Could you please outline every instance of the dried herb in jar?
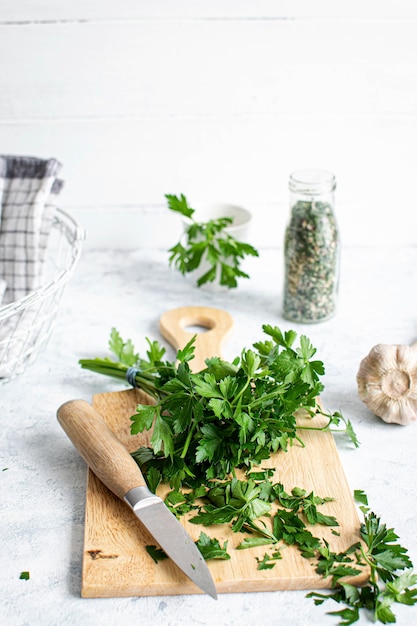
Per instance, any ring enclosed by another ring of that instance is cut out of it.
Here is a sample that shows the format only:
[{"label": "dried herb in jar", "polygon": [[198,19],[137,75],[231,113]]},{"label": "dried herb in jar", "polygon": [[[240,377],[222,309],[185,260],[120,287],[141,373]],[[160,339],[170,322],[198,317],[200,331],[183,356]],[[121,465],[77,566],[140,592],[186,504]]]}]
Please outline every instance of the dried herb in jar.
[{"label": "dried herb in jar", "polygon": [[[332,204],[318,199],[318,193],[315,189],[315,194],[308,200],[304,199],[296,200],[292,207],[290,221],[286,229],[284,246],[285,258],[284,314],[287,319],[298,322],[319,322],[331,317],[335,314],[338,285],[339,238]],[[308,195],[305,191],[304,197]]]}]

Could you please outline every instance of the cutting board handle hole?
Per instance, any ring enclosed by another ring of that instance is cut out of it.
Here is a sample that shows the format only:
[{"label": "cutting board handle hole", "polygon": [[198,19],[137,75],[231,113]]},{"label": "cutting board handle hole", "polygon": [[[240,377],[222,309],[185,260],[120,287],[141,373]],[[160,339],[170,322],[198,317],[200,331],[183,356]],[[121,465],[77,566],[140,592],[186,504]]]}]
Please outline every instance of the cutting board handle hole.
[{"label": "cutting board handle hole", "polygon": [[183,327],[183,330],[193,335],[205,333],[211,329],[212,328],[208,326],[204,326],[201,324],[194,324],[192,323],[188,325]]},{"label": "cutting board handle hole", "polygon": [[179,325],[182,330],[192,335],[201,334],[205,333],[213,329],[217,324],[217,320],[209,315],[205,315],[201,313],[188,313],[183,315],[179,320]]}]

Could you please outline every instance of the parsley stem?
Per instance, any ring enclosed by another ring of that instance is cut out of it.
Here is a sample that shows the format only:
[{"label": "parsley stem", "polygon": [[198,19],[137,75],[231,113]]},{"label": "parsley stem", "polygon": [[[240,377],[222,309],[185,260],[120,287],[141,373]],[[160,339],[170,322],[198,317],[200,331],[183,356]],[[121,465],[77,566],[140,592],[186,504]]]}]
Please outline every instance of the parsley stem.
[{"label": "parsley stem", "polygon": [[[79,360],[79,363],[83,369],[86,369],[97,373],[126,381],[126,373],[128,369],[128,366],[119,362],[96,358],[97,359],[83,359]],[[141,388],[146,393],[155,399],[158,399],[161,395],[158,391],[156,384],[156,379],[155,375],[148,371],[140,371],[135,378],[137,386]]]},{"label": "parsley stem", "polygon": [[194,434],[194,432],[196,428],[196,424],[194,421],[188,433],[180,458],[183,459],[186,457],[188,450],[190,444]]},{"label": "parsley stem", "polygon": [[370,569],[370,574],[369,579],[370,583],[376,586],[377,586],[377,574],[376,570],[375,565],[372,558],[371,559],[368,557],[368,553],[365,552],[363,547],[361,544],[360,551],[360,552],[366,564],[369,565]]},{"label": "parsley stem", "polygon": [[299,442],[303,449],[305,446],[305,444],[299,436],[297,436],[296,434],[294,438]]},{"label": "parsley stem", "polygon": [[279,388],[278,390],[274,390],[273,392],[263,394],[262,396],[252,401],[250,404],[251,407],[256,407],[256,406],[264,404],[266,402],[271,399],[275,399],[277,396],[282,395],[282,392]]},{"label": "parsley stem", "polygon": [[[317,427],[319,426],[305,426],[297,425],[297,429],[300,430],[307,430],[324,431],[328,430],[330,425],[333,422],[332,417],[327,415],[328,414],[320,413],[324,417],[328,418],[328,422],[323,426]],[[334,429],[335,432],[340,432],[336,429]]]},{"label": "parsley stem", "polygon": [[246,382],[240,391],[235,395],[233,403],[236,407],[236,409],[240,409],[241,405],[241,399],[244,393],[249,386],[251,381],[250,377],[248,377]]}]

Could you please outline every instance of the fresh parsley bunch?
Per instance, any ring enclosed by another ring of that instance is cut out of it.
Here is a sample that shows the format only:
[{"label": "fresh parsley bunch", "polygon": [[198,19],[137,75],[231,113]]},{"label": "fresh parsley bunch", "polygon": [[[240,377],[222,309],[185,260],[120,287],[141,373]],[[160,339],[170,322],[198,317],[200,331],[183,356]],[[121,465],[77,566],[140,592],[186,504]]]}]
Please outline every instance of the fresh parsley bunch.
[{"label": "fresh parsley bunch", "polygon": [[[325,430],[334,428],[344,421],[346,432],[357,446],[357,441],[350,423],[345,421],[341,413],[325,414],[316,399],[324,387],[319,378],[325,373],[323,362],[314,359],[316,350],[306,336],[301,336],[298,348],[293,346],[297,336],[293,330],[283,333],[277,326],[264,325],[263,330],[269,339],[255,343],[251,349],[244,349],[231,363],[216,357],[206,359],[206,368],[201,372],[193,373],[189,364],[194,354],[194,338],[177,354],[175,363],[163,362],[164,348],[157,342],[148,342],[147,359],[139,358],[130,341],[124,342],[116,330],[112,330],[110,345],[119,360],[115,362],[110,359],[80,360],[82,367],[119,378],[124,378],[129,367],[136,366],[135,384],[149,393],[156,401],[155,405],[141,404],[132,418],[131,433],[135,434],[153,429],[149,447],[142,447],[133,454],[146,473],[151,469],[159,475],[161,481],[177,487],[183,484],[194,486],[211,479],[223,479],[237,468],[247,468],[260,464],[278,450],[286,450],[295,439],[301,441],[299,433],[303,428]],[[297,425],[296,412],[303,408],[312,418],[317,414],[326,415],[327,426],[316,426],[313,418],[309,424]]]},{"label": "fresh parsley bunch", "polygon": [[[312,418],[317,414],[326,415],[328,422],[321,430],[329,429],[344,422],[349,436],[358,445],[352,426],[340,413],[325,414],[316,400],[323,387],[320,378],[324,371],[323,362],[313,359],[316,351],[307,336],[301,336],[299,348],[293,347],[297,335],[293,330],[283,334],[278,327],[263,325],[263,331],[270,339],[254,344],[253,349],[245,349],[230,363],[216,357],[206,359],[206,369],[197,373],[190,372],[189,361],[193,358],[194,338],[177,355],[178,363],[176,376],[161,386],[159,400],[155,406],[139,405],[132,419],[131,433],[136,434],[153,428],[150,448],[141,448],[134,455],[139,464],[158,469],[162,481],[177,487],[183,483],[191,486],[212,479],[223,479],[237,468],[249,468],[254,465],[259,465],[280,449],[286,451],[295,438],[300,441],[296,412],[303,408]],[[303,427],[316,428],[312,419],[312,424]]]},{"label": "fresh parsley bunch", "polygon": [[191,222],[185,230],[185,240],[181,240],[175,245],[169,249],[169,264],[172,265],[184,275],[197,269],[204,260],[208,262],[209,268],[196,282],[199,287],[205,283],[214,282],[218,279],[220,285],[230,288],[237,288],[239,278],[249,278],[248,274],[241,269],[240,265],[242,260],[247,256],[259,256],[258,252],[251,244],[239,241],[226,231],[227,227],[233,223],[233,219],[229,217],[223,217],[202,222],[197,222],[193,217],[195,210],[190,207],[186,198],[182,193],[180,197],[166,194],[169,209],[182,215]]}]

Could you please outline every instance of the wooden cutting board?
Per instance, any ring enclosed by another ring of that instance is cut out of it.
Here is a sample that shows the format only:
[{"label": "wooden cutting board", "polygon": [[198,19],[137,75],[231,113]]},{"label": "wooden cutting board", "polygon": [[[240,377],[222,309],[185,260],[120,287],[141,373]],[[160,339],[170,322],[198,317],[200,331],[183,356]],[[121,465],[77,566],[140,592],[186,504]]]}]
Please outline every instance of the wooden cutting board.
[{"label": "wooden cutting board", "polygon": [[[83,597],[107,597],[194,594],[202,592],[168,559],[155,564],[145,549],[145,545],[155,545],[154,540],[127,506],[107,489],[89,469],[87,481],[84,546],[81,593]],[[273,481],[282,482],[288,492],[296,485],[323,497],[330,496],[336,499],[320,508],[324,513],[335,516],[339,522],[339,536],[333,535],[330,528],[312,527],[313,535],[327,538],[333,551],[342,551],[359,540],[359,521],[351,490],[346,479],[332,433],[303,432],[304,449],[296,442],[288,453],[278,452],[269,462],[261,465],[277,468]],[[298,589],[314,589],[330,587],[330,580],[325,580],[315,574],[313,562],[302,557],[295,547],[285,547],[282,559],[270,570],[258,570],[255,557],[262,558],[265,552],[272,553],[271,546],[239,551],[234,548],[243,539],[231,531],[228,525],[202,529],[207,534],[217,538],[222,543],[228,540],[229,561],[208,561],[218,593],[268,591]],[[177,348],[182,346],[196,333],[185,330],[194,324],[210,329],[198,335],[194,363],[195,372],[204,366],[203,356],[220,355],[221,343],[232,326],[232,320],[228,314],[220,310],[203,307],[187,307],[168,312],[160,320],[161,334]],[[152,399],[136,388],[124,391],[98,394],[93,397],[92,405],[104,418],[114,433],[130,452],[149,443],[148,436],[141,434],[133,437],[130,433],[130,418],[136,411],[137,403],[152,404]],[[197,541],[202,528],[182,520],[190,535]],[[361,582],[357,576],[356,584]]]}]

